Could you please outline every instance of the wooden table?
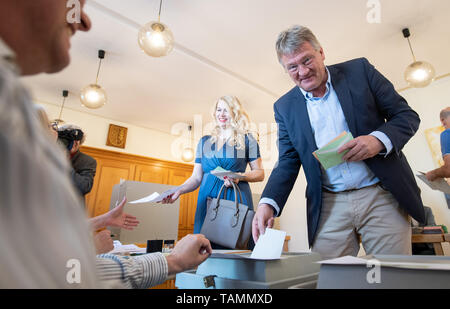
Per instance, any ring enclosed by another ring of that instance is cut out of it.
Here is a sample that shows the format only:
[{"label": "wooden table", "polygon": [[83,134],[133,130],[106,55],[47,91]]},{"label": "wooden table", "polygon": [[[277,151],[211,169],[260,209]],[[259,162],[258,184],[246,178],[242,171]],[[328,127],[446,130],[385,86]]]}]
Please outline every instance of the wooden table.
[{"label": "wooden table", "polygon": [[436,255],[444,255],[442,244],[444,242],[450,242],[450,234],[412,234],[412,243],[429,243],[433,244],[434,249]]}]

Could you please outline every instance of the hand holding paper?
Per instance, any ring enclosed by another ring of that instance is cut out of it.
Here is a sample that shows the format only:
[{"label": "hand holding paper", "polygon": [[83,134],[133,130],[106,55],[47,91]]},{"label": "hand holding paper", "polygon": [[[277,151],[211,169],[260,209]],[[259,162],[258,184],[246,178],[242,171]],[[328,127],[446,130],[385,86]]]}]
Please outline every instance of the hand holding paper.
[{"label": "hand holding paper", "polygon": [[221,253],[222,250],[214,250],[212,256],[212,257],[228,259],[245,259],[268,260],[276,260],[281,258],[284,243],[286,235],[286,232],[269,228],[267,228],[265,233],[260,236],[250,256],[246,253],[239,252],[233,253],[232,250],[225,250],[226,251],[231,251],[227,253]]},{"label": "hand holding paper", "polygon": [[235,172],[230,171],[226,170],[219,166],[217,168],[212,171],[211,170],[211,174],[217,177],[222,180],[226,179],[224,177],[232,178],[237,179],[242,179],[245,177]]},{"label": "hand holding paper", "polygon": [[450,194],[450,187],[446,180],[444,178],[440,178],[433,181],[429,181],[427,178],[425,173],[421,172],[418,172],[421,174],[416,175],[416,176],[429,186],[431,189],[436,190],[443,192],[447,194]]},{"label": "hand holding paper", "polygon": [[340,164],[344,162],[353,162],[365,160],[379,154],[384,148],[384,144],[374,136],[370,135],[360,136],[354,139],[350,132],[342,132],[340,135],[321,148],[314,152],[313,154],[319,161],[326,170],[332,167]]},{"label": "hand holding paper", "polygon": [[174,188],[166,191],[162,193],[160,198],[158,198],[158,202],[162,202],[164,204],[174,203],[183,192],[181,190],[182,185],[178,187]]},{"label": "hand holding paper", "polygon": [[143,198],[130,202],[128,203],[132,204],[147,203],[151,202],[154,203],[158,203],[162,201],[174,193],[180,188],[178,187],[176,187],[168,190],[160,194],[156,192]]},{"label": "hand holding paper", "polygon": [[[315,151],[313,154],[326,170],[332,167],[340,164],[344,162],[343,157],[349,150],[344,150],[340,149],[347,143],[353,139],[352,133],[347,132],[342,132],[340,135],[321,148]],[[342,150],[341,153],[338,152],[338,150]]]},{"label": "hand holding paper", "polygon": [[362,161],[370,158],[375,156],[381,152],[384,148],[384,144],[376,137],[371,135],[366,135],[364,136],[360,136],[346,143],[346,144],[339,148],[338,153],[346,152],[342,159],[344,161],[349,162],[353,162]]},{"label": "hand holding paper", "polygon": [[273,229],[267,227],[264,234],[260,236],[252,252],[251,257],[253,259],[261,259],[265,260],[276,259],[280,259],[282,252],[285,239],[286,235],[286,232]]}]

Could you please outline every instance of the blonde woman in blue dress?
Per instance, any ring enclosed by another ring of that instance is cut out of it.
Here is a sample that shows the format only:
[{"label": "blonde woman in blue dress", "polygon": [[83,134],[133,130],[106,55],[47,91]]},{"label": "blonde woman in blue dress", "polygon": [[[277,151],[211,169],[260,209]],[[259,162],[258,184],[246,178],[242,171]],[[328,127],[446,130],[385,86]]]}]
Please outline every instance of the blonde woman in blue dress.
[{"label": "blonde woman in blue dress", "polygon": [[[206,215],[208,197],[216,198],[223,184],[228,187],[232,186],[231,181],[237,184],[242,194],[243,203],[253,210],[253,202],[249,182],[259,182],[264,180],[264,172],[258,144],[256,139],[249,132],[249,118],[238,99],[233,96],[223,96],[216,101],[213,113],[215,126],[210,135],[203,136],[198,144],[193,172],[190,178],[174,193],[165,199],[162,203],[173,203],[180,195],[194,191],[200,186],[194,224],[194,234],[199,233]],[[243,178],[237,179],[229,178],[224,181],[209,173],[218,167],[237,173]],[[234,200],[234,190],[227,190],[227,200]],[[251,236],[248,247],[252,249],[254,244]],[[212,244],[214,248],[222,248],[216,244]],[[246,171],[248,163],[250,170]]]}]

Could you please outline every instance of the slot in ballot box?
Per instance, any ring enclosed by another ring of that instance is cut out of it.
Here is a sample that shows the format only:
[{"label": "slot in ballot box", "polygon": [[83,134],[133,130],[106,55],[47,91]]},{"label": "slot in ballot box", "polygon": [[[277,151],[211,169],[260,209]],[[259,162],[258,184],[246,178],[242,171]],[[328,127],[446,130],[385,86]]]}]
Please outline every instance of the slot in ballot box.
[{"label": "slot in ballot box", "polygon": [[345,257],[321,262],[320,270],[317,287],[319,289],[450,289],[450,257],[438,256],[416,256],[394,255],[375,255],[360,258],[350,257]]},{"label": "slot in ballot box", "polygon": [[320,265],[316,263],[320,260],[320,256],[316,253],[283,253],[280,259],[274,260],[259,260],[250,258],[250,253],[236,254],[230,254],[214,253],[207,260],[198,266],[197,270],[189,271],[177,274],[176,277],[175,287],[182,289],[203,289],[207,288],[228,289],[263,289],[286,288],[303,284],[308,287],[315,286],[318,276]]}]

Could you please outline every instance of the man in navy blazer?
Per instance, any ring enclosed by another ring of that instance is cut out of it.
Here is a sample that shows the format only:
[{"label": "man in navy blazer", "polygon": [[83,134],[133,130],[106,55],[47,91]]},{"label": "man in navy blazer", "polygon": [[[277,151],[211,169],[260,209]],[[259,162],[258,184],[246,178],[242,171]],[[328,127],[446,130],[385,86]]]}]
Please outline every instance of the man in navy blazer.
[{"label": "man in navy blazer", "polygon": [[[360,239],[367,254],[411,254],[410,215],[420,222],[424,222],[424,212],[420,192],[410,167],[402,151],[404,146],[419,128],[420,118],[396,91],[391,83],[364,58],[357,59],[326,67],[324,63],[325,56],[322,48],[313,33],[307,27],[295,26],[279,34],[276,46],[279,60],[296,85],[274,104],[275,119],[278,125],[278,137],[279,159],[263,192],[253,223],[253,236],[255,240],[269,227],[273,226],[273,217],[280,215],[297,178],[301,165],[303,167],[307,182],[306,194],[307,204],[308,239],[312,250],[327,258],[358,254]],[[345,162],[327,170],[323,169],[312,153],[339,135],[343,131],[350,131],[355,138],[339,148],[339,152],[349,151],[343,157]]]}]

